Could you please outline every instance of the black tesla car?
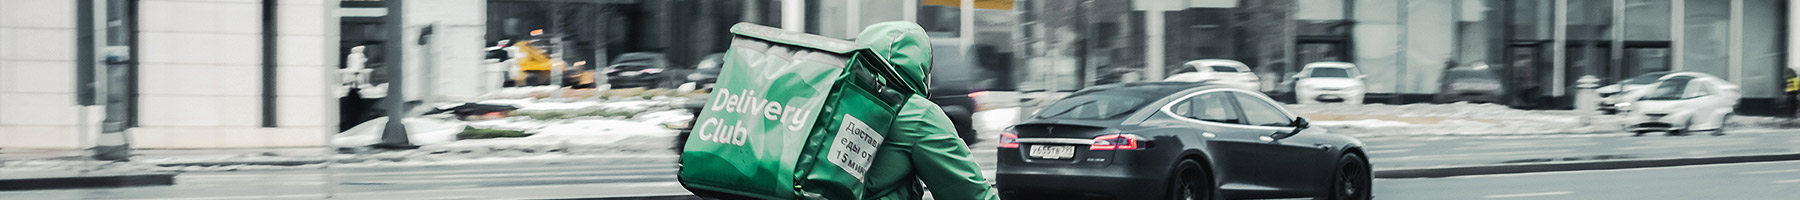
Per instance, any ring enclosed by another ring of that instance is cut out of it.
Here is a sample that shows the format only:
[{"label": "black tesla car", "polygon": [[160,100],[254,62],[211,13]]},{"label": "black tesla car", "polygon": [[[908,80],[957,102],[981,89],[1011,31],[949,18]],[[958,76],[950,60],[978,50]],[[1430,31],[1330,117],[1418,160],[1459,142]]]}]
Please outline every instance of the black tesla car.
[{"label": "black tesla car", "polygon": [[1309,126],[1307,120],[1296,116],[1263,94],[1224,86],[1199,83],[1150,82],[1106,85],[1081,90],[1042,109],[1025,121],[1011,128],[999,138],[997,186],[1003,199],[1216,199],[1281,198],[1369,199],[1371,172],[1361,142],[1352,137]]}]

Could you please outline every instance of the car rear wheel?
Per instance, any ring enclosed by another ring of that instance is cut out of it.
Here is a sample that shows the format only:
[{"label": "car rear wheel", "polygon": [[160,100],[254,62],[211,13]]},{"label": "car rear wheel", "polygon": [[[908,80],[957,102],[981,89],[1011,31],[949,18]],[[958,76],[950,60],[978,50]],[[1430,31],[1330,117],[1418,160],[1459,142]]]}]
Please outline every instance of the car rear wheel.
[{"label": "car rear wheel", "polygon": [[1354,154],[1348,154],[1339,159],[1342,165],[1331,183],[1333,189],[1330,199],[1339,200],[1364,200],[1372,198],[1371,189],[1371,180],[1370,171],[1362,158]]},{"label": "car rear wheel", "polygon": [[1215,192],[1209,172],[1204,169],[1197,161],[1191,160],[1183,160],[1178,166],[1170,179],[1171,181],[1168,192],[1167,199],[1178,200],[1206,200],[1215,199]]}]

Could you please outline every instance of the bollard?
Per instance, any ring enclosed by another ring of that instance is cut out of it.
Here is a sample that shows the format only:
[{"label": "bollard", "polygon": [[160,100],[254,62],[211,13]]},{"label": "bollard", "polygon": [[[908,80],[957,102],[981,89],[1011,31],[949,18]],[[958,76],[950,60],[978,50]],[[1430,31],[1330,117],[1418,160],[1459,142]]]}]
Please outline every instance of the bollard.
[{"label": "bollard", "polygon": [[1599,87],[1598,82],[1600,81],[1597,77],[1590,75],[1580,77],[1576,82],[1577,84],[1575,104],[1575,111],[1597,111],[1598,105],[1599,95],[1595,92],[1595,88]]}]

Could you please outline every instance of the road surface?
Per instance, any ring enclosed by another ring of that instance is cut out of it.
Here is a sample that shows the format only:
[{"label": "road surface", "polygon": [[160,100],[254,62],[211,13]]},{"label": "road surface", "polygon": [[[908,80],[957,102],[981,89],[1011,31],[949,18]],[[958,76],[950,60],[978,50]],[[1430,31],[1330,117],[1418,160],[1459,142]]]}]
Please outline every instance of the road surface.
[{"label": "road surface", "polygon": [[[653,152],[628,158],[418,166],[407,165],[319,170],[196,172],[178,174],[175,186],[0,192],[0,199],[316,199],[328,196],[347,199],[522,199],[654,196],[683,195],[687,193],[675,180],[674,154],[666,152]],[[1457,177],[1434,179],[1377,179],[1375,190],[1381,199],[1467,199],[1515,197],[1527,199],[1753,199],[1775,196],[1792,197],[1800,192],[1800,162],[1772,162],[1762,163],[1600,171]],[[1506,137],[1367,138],[1369,155],[1378,170],[1391,168],[1519,162],[1534,162],[1610,158],[1645,158],[1779,152],[1790,152],[1800,147],[1800,133],[1785,134],[1780,131],[1741,131],[1727,136],[1635,137],[1623,134]],[[993,177],[995,148],[990,138],[972,148],[987,177]]]},{"label": "road surface", "polygon": [[1417,179],[1379,179],[1374,182],[1374,193],[1377,199],[1390,200],[1422,199],[1429,200],[1452,199],[1570,199],[1593,200],[1616,199],[1730,199],[1741,200],[1764,199],[1800,199],[1800,161],[1770,162],[1611,170],[1556,172]]}]

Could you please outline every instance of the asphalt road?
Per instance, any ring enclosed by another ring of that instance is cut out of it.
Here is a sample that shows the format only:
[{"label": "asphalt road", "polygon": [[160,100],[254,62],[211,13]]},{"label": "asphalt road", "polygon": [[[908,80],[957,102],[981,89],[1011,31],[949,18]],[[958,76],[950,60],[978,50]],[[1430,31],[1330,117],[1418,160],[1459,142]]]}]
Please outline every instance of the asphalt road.
[{"label": "asphalt road", "polygon": [[164,199],[187,200],[216,199],[321,199],[328,196],[340,199],[536,199],[662,195],[688,194],[675,181],[673,155],[608,160],[579,160],[426,166],[400,166],[309,170],[210,172],[193,172],[176,175],[176,185],[120,188],[18,191],[0,192],[0,199]]},{"label": "asphalt road", "polygon": [[1619,199],[1795,199],[1800,196],[1800,161],[1771,162],[1612,170],[1557,172],[1420,179],[1379,179],[1374,182],[1376,199],[1426,199],[1430,200],[1453,199],[1570,199],[1593,200]]},{"label": "asphalt road", "polygon": [[1702,156],[1767,154],[1800,152],[1800,131],[1790,130],[1773,130],[1751,131],[1731,131],[1725,136],[1698,135],[1682,136],[1665,136],[1657,133],[1634,138],[1630,133],[1600,134],[1487,137],[1414,137],[1364,138],[1365,148],[1376,170],[1385,169],[1496,164],[1505,163],[1525,163],[1629,159],[1673,158]]},{"label": "asphalt road", "polygon": [[[675,180],[674,154],[658,152],[625,159],[558,160],[496,163],[468,163],[421,166],[404,165],[314,170],[195,172],[179,174],[174,186],[0,192],[0,199],[319,199],[327,196],[346,199],[521,199],[654,196],[682,195],[687,193]],[[1800,193],[1800,162],[1775,162],[1732,165],[1459,177],[1432,179],[1384,179],[1375,181],[1380,199],[1468,199],[1494,197],[1597,199],[1721,199],[1708,197],[1735,197],[1722,199],[1755,199],[1771,195]],[[1800,148],[1800,134],[1777,131],[1739,131],[1727,136],[1637,137],[1619,134],[1508,137],[1365,138],[1376,169],[1520,162],[1555,162],[1575,160],[1670,157],[1787,152]],[[993,176],[995,150],[991,138],[971,148],[988,178]]]}]

